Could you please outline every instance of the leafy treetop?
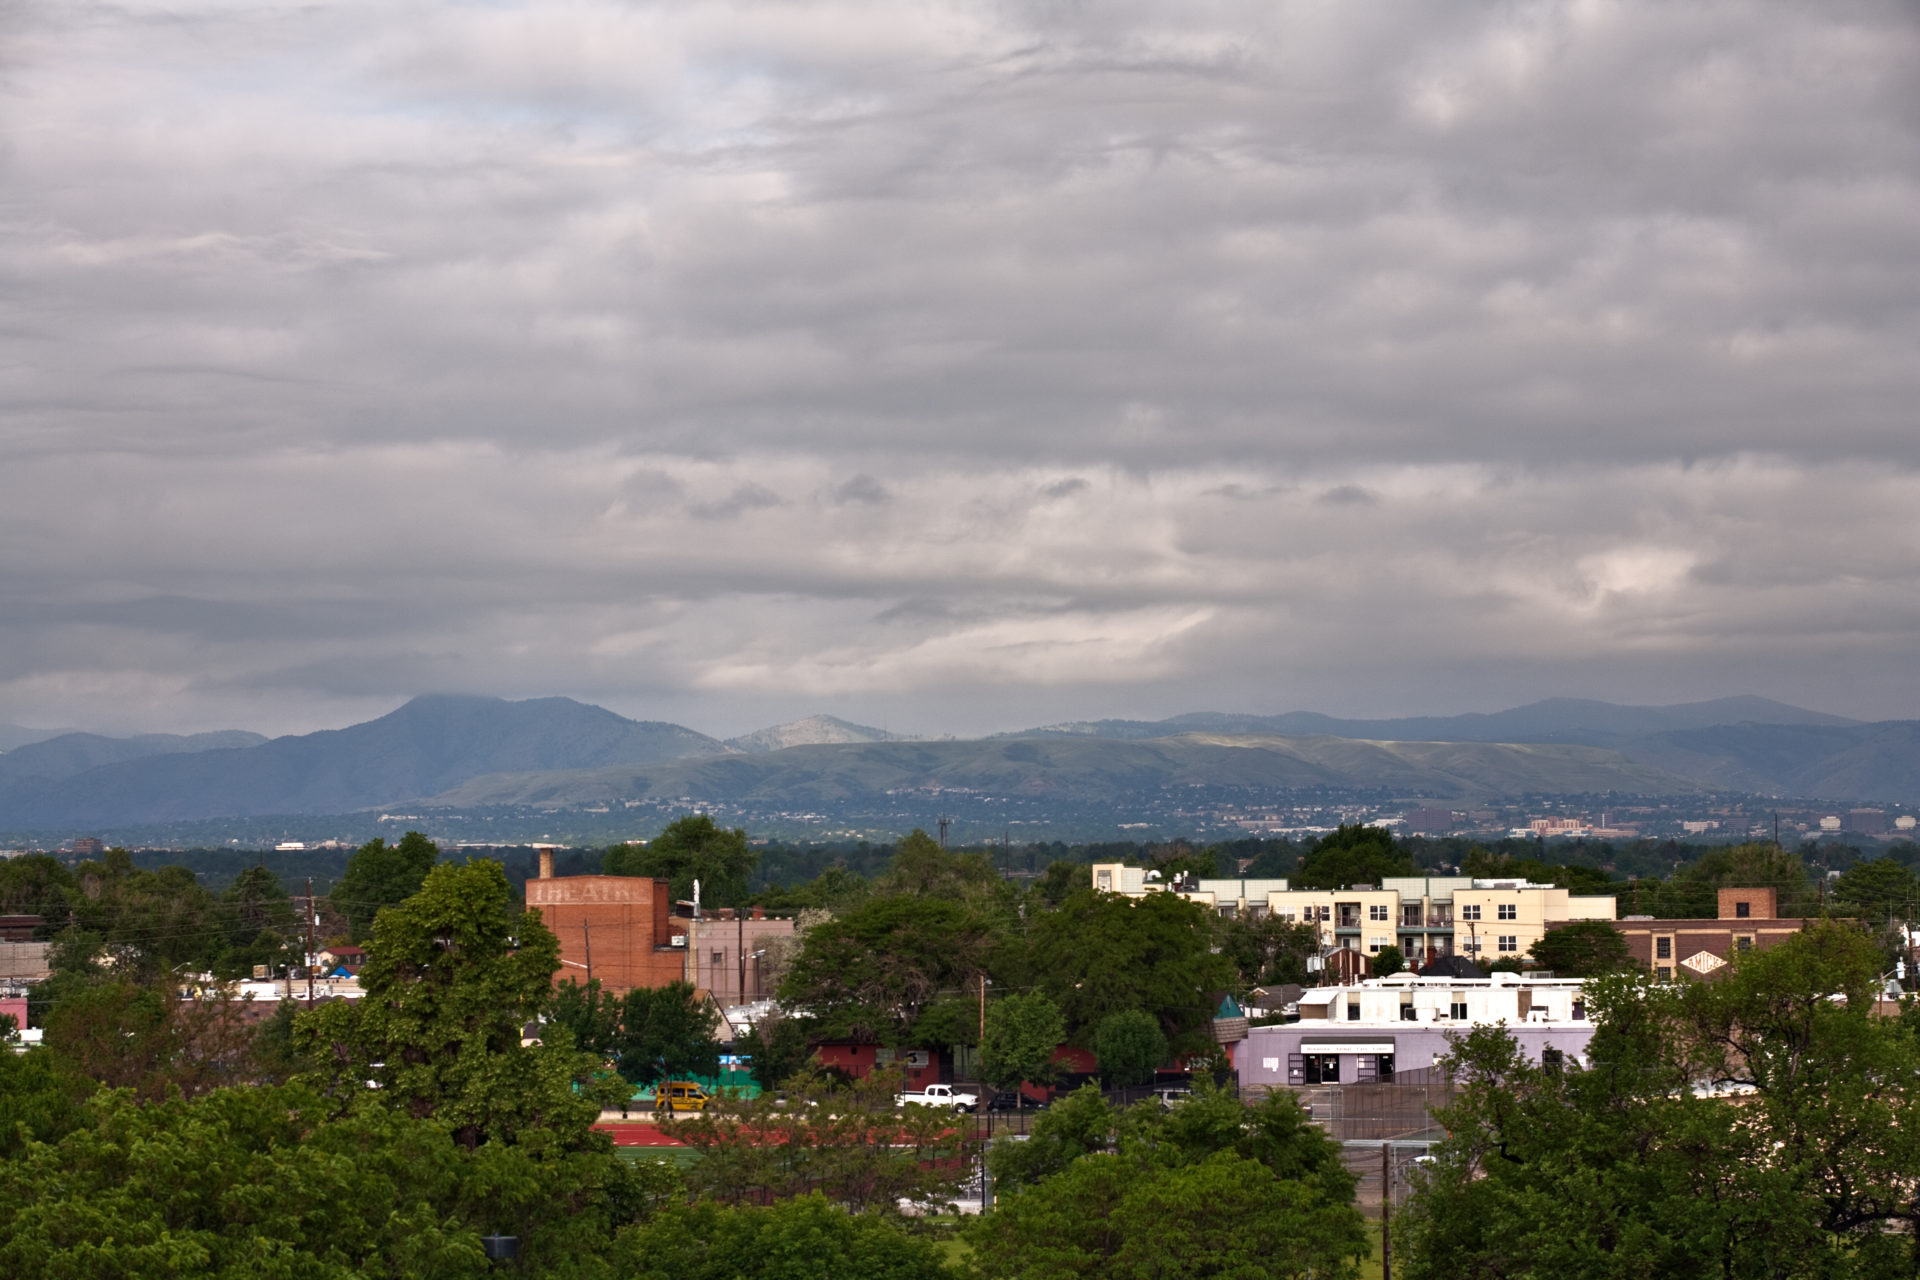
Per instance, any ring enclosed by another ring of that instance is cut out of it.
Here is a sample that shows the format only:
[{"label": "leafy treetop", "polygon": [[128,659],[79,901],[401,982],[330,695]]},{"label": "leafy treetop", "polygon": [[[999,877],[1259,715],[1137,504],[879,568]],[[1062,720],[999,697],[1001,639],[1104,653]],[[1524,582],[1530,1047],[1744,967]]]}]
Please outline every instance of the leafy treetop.
[{"label": "leafy treetop", "polygon": [[689,814],[676,819],[647,844],[622,844],[609,847],[602,862],[604,874],[654,877],[668,880],[674,899],[691,900],[694,880],[700,880],[702,903],[711,906],[745,906],[749,897],[749,877],[758,858],[750,847],[745,829],[721,829],[707,814]]},{"label": "leafy treetop", "polygon": [[328,896],[334,907],[348,922],[353,941],[362,943],[373,931],[375,917],[380,910],[398,904],[418,892],[438,859],[439,849],[428,837],[411,830],[393,845],[378,837],[361,846],[349,860],[345,871]]},{"label": "leafy treetop", "polygon": [[325,1003],[297,1018],[296,1043],[318,1063],[308,1080],[344,1108],[368,1096],[414,1117],[436,1117],[469,1149],[484,1141],[581,1140],[596,1108],[574,1096],[572,1083],[595,1066],[566,1040],[522,1046],[523,1028],[546,1006],[559,953],[558,942],[533,913],[514,916],[509,885],[498,861],[435,866],[417,895],[379,913],[360,980],[366,993],[362,1001]]},{"label": "leafy treetop", "polygon": [[1343,824],[1337,830],[1321,837],[1310,846],[1300,863],[1295,879],[1299,888],[1332,889],[1358,884],[1379,884],[1383,877],[1417,874],[1412,857],[1397,848],[1391,833],[1383,828]]}]

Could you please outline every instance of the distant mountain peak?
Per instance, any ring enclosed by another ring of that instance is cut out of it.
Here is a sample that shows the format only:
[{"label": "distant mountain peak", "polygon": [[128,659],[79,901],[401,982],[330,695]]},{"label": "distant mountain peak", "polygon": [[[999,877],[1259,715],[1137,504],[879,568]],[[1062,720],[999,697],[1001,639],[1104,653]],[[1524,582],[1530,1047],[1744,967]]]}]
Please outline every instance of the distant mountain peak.
[{"label": "distant mountain peak", "polygon": [[851,722],[829,715],[822,714],[766,728],[728,740],[727,745],[744,752],[768,752],[796,746],[880,742],[897,740],[897,736],[884,730]]}]

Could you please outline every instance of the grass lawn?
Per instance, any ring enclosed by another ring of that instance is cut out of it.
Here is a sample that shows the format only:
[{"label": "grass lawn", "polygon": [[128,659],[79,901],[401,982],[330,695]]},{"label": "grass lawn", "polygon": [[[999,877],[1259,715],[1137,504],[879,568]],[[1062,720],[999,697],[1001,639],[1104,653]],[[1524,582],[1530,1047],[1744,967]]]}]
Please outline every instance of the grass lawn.
[{"label": "grass lawn", "polygon": [[684,1170],[699,1160],[703,1153],[688,1147],[617,1147],[613,1150],[618,1157],[630,1161],[664,1161]]}]

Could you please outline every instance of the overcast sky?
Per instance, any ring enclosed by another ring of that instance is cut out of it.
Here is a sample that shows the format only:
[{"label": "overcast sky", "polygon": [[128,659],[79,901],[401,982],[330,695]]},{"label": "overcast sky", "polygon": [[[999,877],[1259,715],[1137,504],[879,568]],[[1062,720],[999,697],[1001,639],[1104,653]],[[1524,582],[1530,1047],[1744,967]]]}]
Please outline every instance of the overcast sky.
[{"label": "overcast sky", "polygon": [[1396,714],[1489,710],[1555,694],[1663,703],[1752,691],[1859,717],[1920,717],[1920,13],[1913,3],[872,3],[65,1],[0,8],[0,721],[119,730],[312,730],[383,713],[417,691],[568,695],[725,734],[823,710],[909,732],[966,734],[1073,717],[1229,710]]}]

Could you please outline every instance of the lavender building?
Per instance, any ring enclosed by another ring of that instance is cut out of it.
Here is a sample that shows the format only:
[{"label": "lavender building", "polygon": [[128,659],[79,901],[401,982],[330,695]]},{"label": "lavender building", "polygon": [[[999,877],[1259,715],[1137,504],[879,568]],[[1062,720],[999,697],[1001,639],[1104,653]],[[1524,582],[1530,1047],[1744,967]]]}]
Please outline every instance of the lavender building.
[{"label": "lavender building", "polygon": [[1531,1060],[1583,1061],[1594,1028],[1586,1016],[1581,981],[1505,973],[1478,979],[1418,976],[1404,973],[1350,985],[1316,988],[1302,993],[1299,1022],[1250,1029],[1247,1039],[1234,1047],[1241,1085],[1262,1088],[1371,1083],[1427,1078],[1436,1061],[1450,1050],[1450,1040],[1479,1024],[1504,1023]]}]

